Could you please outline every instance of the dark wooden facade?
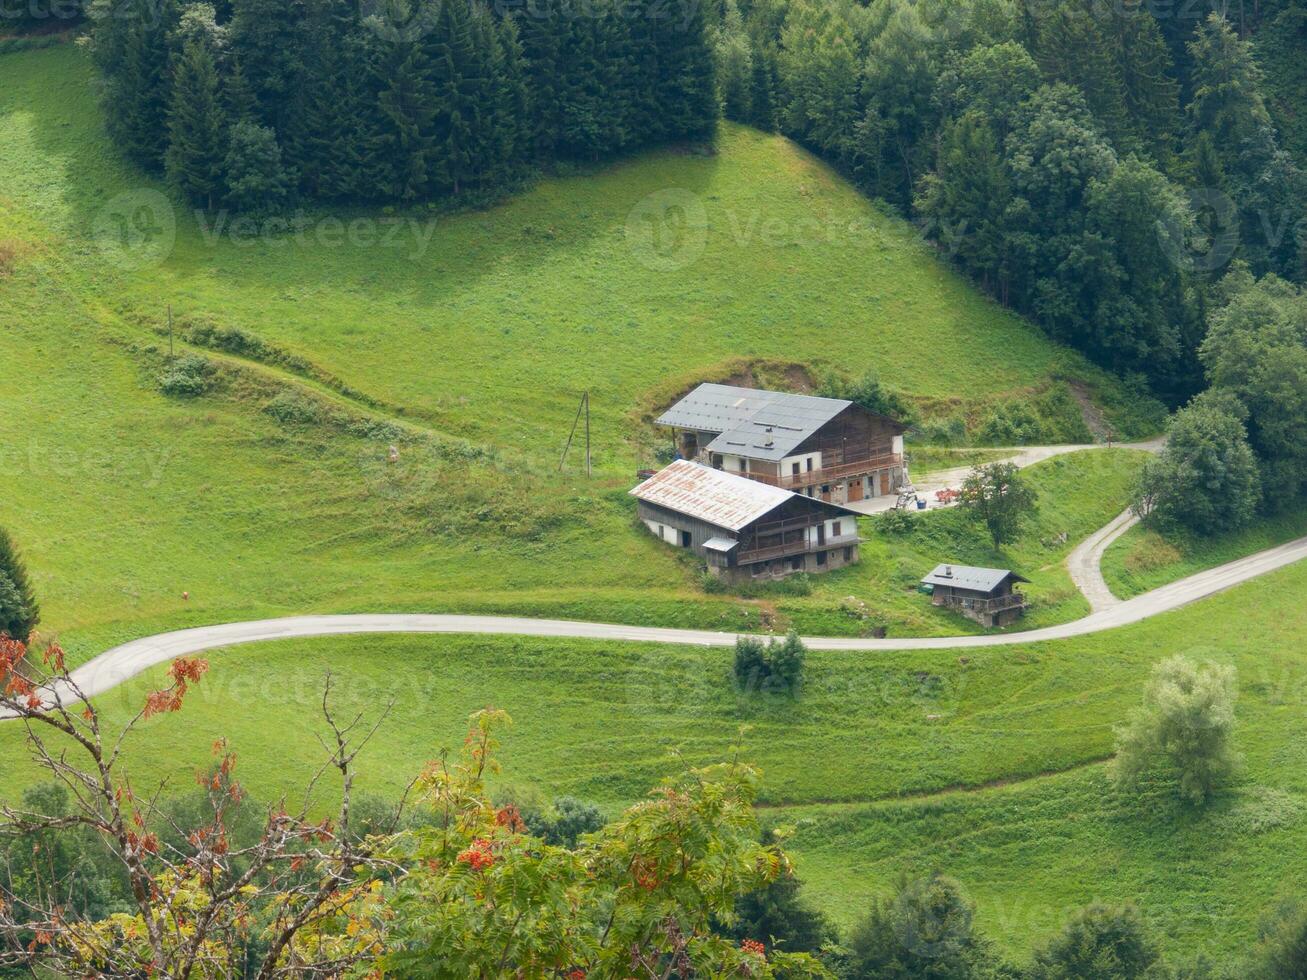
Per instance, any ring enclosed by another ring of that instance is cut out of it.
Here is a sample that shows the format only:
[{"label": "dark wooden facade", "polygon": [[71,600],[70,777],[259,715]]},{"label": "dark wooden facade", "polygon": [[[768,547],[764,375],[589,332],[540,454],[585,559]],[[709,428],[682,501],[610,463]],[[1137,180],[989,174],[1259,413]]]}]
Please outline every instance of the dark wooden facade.
[{"label": "dark wooden facade", "polygon": [[800,571],[820,573],[853,564],[860,558],[856,516],[807,497],[794,496],[764,516],[734,532],[663,506],[643,501],[637,503],[638,515],[651,531],[667,543],[686,548],[703,558],[712,574],[732,580],[776,578]]},{"label": "dark wooden facade", "polygon": [[994,588],[988,591],[961,587],[956,585],[933,584],[932,602],[935,606],[948,607],[988,627],[1006,627],[1024,615],[1027,603],[1024,595],[1015,589],[1016,582],[1025,580],[1013,574],[1009,574]]}]

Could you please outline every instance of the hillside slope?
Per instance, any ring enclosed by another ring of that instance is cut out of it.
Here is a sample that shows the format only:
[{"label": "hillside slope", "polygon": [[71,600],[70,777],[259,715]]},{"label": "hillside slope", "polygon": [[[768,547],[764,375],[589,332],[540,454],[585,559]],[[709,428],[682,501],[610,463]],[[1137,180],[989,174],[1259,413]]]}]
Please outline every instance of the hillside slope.
[{"label": "hillside slope", "polygon": [[[922,246],[913,228],[879,213],[836,176],[786,140],[731,127],[713,155],[655,153],[589,176],[550,180],[487,212],[292,216],[293,223],[273,226],[189,211],[119,160],[103,134],[89,65],[78,49],[64,47],[0,57],[0,238],[18,250],[14,271],[0,283],[0,359],[20,366],[26,385],[5,391],[0,441],[18,462],[0,475],[0,520],[25,544],[45,602],[46,624],[88,648],[167,625],[287,611],[377,608],[521,612],[678,625],[747,626],[772,607],[703,593],[693,568],[634,532],[626,492],[657,438],[641,418],[688,383],[741,371],[803,383],[830,368],[854,375],[874,367],[888,384],[940,412],[976,412],[1003,399],[1065,389],[1063,378],[1083,379],[1114,405],[1128,402],[1120,387],[968,287]],[[205,394],[186,400],[161,395],[171,305],[179,353],[217,343]],[[597,477],[554,472],[581,392],[591,391]],[[806,622],[831,621],[842,597],[884,577],[872,569],[796,606]],[[930,620],[906,628],[932,633],[957,627]]]}]

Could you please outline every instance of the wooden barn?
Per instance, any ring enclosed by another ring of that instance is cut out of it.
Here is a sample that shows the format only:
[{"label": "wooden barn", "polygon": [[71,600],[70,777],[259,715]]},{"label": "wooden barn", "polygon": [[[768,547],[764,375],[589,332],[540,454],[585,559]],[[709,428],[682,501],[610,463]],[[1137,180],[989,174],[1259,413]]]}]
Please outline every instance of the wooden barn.
[{"label": "wooden barn", "polygon": [[850,565],[859,559],[859,540],[855,515],[831,504],[770,485],[685,460],[678,460],[633,489],[640,520],[665,543],[691,550],[705,560],[712,574],[732,580],[777,578],[799,571],[818,573]]},{"label": "wooden barn", "polygon": [[1015,589],[1016,583],[1027,583],[1027,579],[1009,570],[941,564],[922,580],[922,589],[932,595],[934,605],[952,608],[987,627],[1005,627],[1023,615],[1026,607],[1026,597]]},{"label": "wooden barn", "polygon": [[664,413],[655,423],[673,429],[678,456],[815,499],[841,504],[897,493],[900,486],[909,482],[903,455],[903,423],[869,411],[850,401],[716,384],[701,384]]}]

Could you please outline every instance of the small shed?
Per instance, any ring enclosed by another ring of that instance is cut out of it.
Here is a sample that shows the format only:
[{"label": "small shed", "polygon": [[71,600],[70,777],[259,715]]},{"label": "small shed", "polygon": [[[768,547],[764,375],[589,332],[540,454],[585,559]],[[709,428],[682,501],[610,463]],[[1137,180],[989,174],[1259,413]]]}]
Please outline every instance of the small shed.
[{"label": "small shed", "polygon": [[941,564],[921,580],[922,590],[931,595],[934,605],[950,607],[987,627],[1005,627],[1023,615],[1027,605],[1025,596],[1015,588],[1017,583],[1028,583],[1028,579],[1010,570]]}]

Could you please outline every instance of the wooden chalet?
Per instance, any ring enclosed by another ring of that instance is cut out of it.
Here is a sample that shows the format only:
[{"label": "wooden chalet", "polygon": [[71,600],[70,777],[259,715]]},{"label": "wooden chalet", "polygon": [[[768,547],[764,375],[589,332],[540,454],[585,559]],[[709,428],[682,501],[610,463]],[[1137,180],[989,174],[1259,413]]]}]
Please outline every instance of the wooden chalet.
[{"label": "wooden chalet", "polygon": [[1016,583],[1027,583],[1027,579],[1009,570],[972,567],[941,564],[922,580],[922,589],[932,595],[934,605],[952,608],[987,627],[1005,627],[1023,615],[1027,604],[1023,594],[1015,590]]},{"label": "wooden chalet", "polygon": [[702,384],[666,411],[655,423],[673,429],[678,456],[785,490],[835,504],[852,503],[869,498],[894,494],[909,481],[903,457],[903,423],[869,411],[849,401],[717,384]]},{"label": "wooden chalet", "polygon": [[856,515],[828,503],[761,482],[685,460],[677,460],[633,489],[640,520],[663,542],[692,551],[704,559],[711,574],[731,580],[777,578],[799,571],[819,573],[853,564],[860,557]]}]

